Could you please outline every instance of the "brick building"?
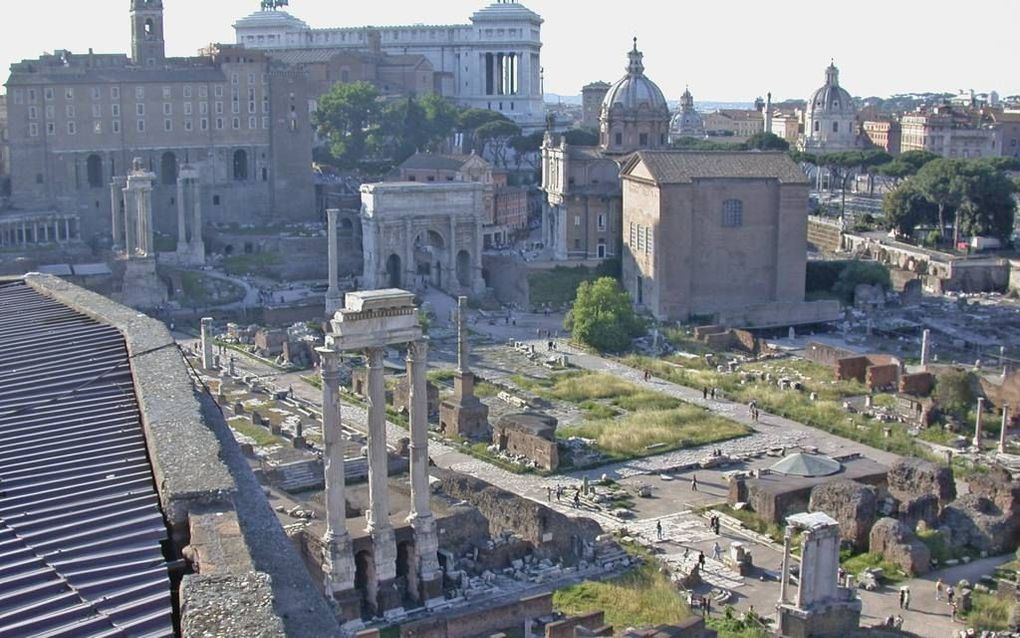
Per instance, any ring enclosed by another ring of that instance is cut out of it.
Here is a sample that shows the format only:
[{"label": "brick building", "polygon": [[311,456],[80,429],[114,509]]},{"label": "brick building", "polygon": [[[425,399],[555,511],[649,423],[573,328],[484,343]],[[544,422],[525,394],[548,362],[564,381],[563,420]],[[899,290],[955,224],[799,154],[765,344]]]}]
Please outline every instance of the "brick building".
[{"label": "brick building", "polygon": [[631,157],[623,167],[623,283],[636,305],[659,320],[686,321],[695,316],[718,316],[739,311],[741,317],[719,322],[730,327],[795,324],[814,317],[812,304],[804,304],[808,179],[787,154],[771,152],[639,152]]}]

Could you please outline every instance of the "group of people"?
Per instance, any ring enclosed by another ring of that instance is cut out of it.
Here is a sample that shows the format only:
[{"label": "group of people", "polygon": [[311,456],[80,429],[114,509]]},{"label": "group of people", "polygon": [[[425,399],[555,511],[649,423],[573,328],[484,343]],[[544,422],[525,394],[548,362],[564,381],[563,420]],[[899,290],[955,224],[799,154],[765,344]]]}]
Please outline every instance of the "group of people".
[{"label": "group of people", "polygon": [[751,400],[748,406],[750,418],[754,423],[759,421],[760,412],[758,408],[756,400]]},{"label": "group of people", "polygon": [[952,585],[947,585],[940,576],[937,580],[935,586],[935,593],[936,601],[942,601],[944,596],[946,602],[950,609],[950,613],[953,620],[957,619],[957,607],[956,592]]},{"label": "group of people", "polygon": [[708,388],[707,386],[703,388],[703,399],[707,401],[710,397],[714,401],[716,397],[717,391],[716,387]]},{"label": "group of people", "polygon": [[708,520],[709,528],[712,530],[714,534],[719,535],[720,533],[720,517],[717,515],[711,515]]}]

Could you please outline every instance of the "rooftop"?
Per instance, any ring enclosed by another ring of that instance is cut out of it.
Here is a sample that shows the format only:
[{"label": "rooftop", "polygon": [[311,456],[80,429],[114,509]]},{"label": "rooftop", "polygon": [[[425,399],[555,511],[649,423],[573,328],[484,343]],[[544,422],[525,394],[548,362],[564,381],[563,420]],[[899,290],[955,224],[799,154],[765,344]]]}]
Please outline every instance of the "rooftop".
[{"label": "rooftop", "polygon": [[781,152],[733,151],[638,151],[623,168],[623,175],[631,175],[638,164],[643,164],[652,180],[661,184],[690,183],[697,179],[749,178],[756,179],[775,179],[788,184],[808,184],[809,180],[797,164],[793,162],[787,154]]},{"label": "rooftop", "polygon": [[161,545],[169,536],[155,487],[125,340],[118,331],[43,295],[22,282],[0,282],[0,428],[0,635],[173,636],[170,578]]}]

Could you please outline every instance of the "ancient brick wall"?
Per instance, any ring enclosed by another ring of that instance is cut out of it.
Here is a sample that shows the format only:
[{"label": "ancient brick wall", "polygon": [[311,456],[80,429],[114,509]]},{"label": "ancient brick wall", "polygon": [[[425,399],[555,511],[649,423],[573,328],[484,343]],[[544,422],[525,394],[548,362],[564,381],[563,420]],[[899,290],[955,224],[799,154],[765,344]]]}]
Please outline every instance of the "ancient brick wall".
[{"label": "ancient brick wall", "polygon": [[855,380],[864,383],[866,380],[867,370],[871,363],[868,357],[864,356],[853,356],[839,359],[836,363],[836,379],[843,381]]},{"label": "ancient brick wall", "polygon": [[900,368],[898,364],[887,364],[883,365],[873,365],[867,368],[866,375],[866,384],[871,391],[877,391],[889,387],[895,388],[898,383]]},{"label": "ancient brick wall", "polygon": [[713,335],[726,332],[726,327],[719,325],[708,325],[706,326],[695,327],[694,334],[695,339],[700,340],[706,339],[709,335]]},{"label": "ancient brick wall", "polygon": [[545,638],[574,638],[576,629],[581,627],[589,631],[593,632],[601,628],[605,625],[604,612],[600,610],[550,623],[545,626]]},{"label": "ancient brick wall", "polygon": [[900,393],[916,396],[928,396],[934,388],[935,378],[931,373],[923,372],[922,373],[908,374],[903,375],[900,379],[899,389]]},{"label": "ancient brick wall", "polygon": [[553,614],[552,593],[546,593],[497,606],[485,608],[475,608],[468,612],[444,618],[434,617],[403,625],[400,634],[401,638],[473,638],[477,636],[487,636],[502,630],[523,628],[526,620]]},{"label": "ancient brick wall", "polygon": [[570,518],[537,502],[523,498],[473,477],[449,471],[438,470],[434,473],[441,481],[441,491],[449,497],[466,501],[475,507],[488,520],[490,534],[497,535],[503,532],[511,532],[533,544],[538,555],[556,560],[562,558],[569,563],[577,560],[578,540],[592,542],[603,531],[596,521],[585,518]]},{"label": "ancient brick wall", "polygon": [[506,450],[513,454],[523,455],[537,463],[540,468],[549,471],[555,471],[559,467],[558,446],[555,441],[549,441],[538,436],[533,435],[508,428],[504,430],[506,441]]},{"label": "ancient brick wall", "polygon": [[820,365],[831,366],[835,367],[839,359],[856,356],[854,352],[840,348],[817,342],[810,342],[805,349],[803,356],[807,359]]}]

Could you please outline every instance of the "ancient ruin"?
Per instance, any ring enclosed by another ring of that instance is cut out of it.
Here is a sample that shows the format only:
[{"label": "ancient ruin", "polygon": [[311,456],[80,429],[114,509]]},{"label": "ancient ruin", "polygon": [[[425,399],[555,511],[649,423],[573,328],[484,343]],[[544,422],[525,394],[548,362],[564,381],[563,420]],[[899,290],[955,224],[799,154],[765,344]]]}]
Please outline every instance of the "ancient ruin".
[{"label": "ancient ruin", "polygon": [[[397,574],[398,547],[390,517],[383,359],[385,347],[395,345],[406,346],[411,385],[410,420],[411,525],[414,531],[413,547],[415,554],[410,564],[419,586],[421,599],[427,606],[442,598],[436,525],[430,507],[428,473],[428,431],[425,383],[428,344],[423,338],[412,293],[390,289],[347,294],[344,308],[337,313],[331,323],[332,330],[319,352],[321,358],[325,455],[327,527],[323,540],[324,552],[323,569],[328,591],[337,602],[345,623],[358,622],[361,617],[361,598],[364,594],[377,615],[391,618],[402,614],[401,598],[394,585]],[[339,356],[346,351],[362,351],[368,362],[368,423],[369,507],[365,513],[368,532],[372,540],[371,555],[357,558],[363,563],[357,566],[347,525],[345,490],[344,449],[340,437]]]},{"label": "ancient ruin", "polygon": [[[119,248],[118,259],[124,270],[122,289],[118,299],[124,304],[135,307],[152,308],[164,303],[167,298],[167,291],[157,277],[156,268],[152,194],[156,175],[144,169],[141,160],[136,158],[133,163],[133,171],[125,178],[115,178],[110,187],[114,199],[113,242]],[[116,201],[119,188],[121,200]]]},{"label": "ancient ruin", "polygon": [[[824,513],[799,514],[789,517],[785,535],[779,601],[779,631],[785,638],[838,638],[848,635],[848,630],[858,628],[862,608],[862,604],[854,589],[842,586],[838,581],[840,534],[838,523]],[[791,603],[788,599],[788,583],[790,574],[792,538],[798,530],[802,533],[800,571],[796,599]]]},{"label": "ancient ruin", "polygon": [[489,409],[474,394],[475,377],[470,368],[470,354],[466,321],[467,313],[467,298],[462,296],[458,299],[457,322],[458,346],[457,366],[454,377],[454,395],[440,406],[440,431],[449,436],[458,436],[471,439],[485,439],[489,437],[490,430],[488,420]]}]

